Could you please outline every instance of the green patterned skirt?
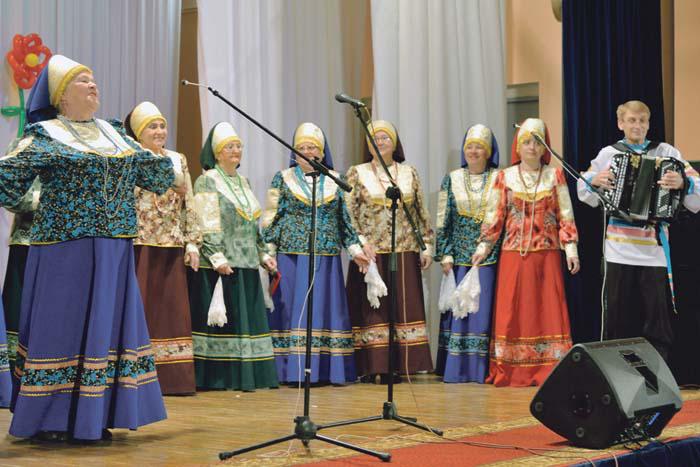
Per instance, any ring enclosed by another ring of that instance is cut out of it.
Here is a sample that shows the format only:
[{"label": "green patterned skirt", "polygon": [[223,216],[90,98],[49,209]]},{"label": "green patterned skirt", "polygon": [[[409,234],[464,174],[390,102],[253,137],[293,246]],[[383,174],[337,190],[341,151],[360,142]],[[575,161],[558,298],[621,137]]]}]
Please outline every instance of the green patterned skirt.
[{"label": "green patterned skirt", "polygon": [[[228,276],[220,276],[215,270],[200,268],[198,272],[188,271],[190,305],[192,316],[192,328],[195,364],[196,386],[200,388],[213,389],[231,389],[251,391],[257,388],[278,387],[272,342],[258,269],[234,268],[234,274]],[[226,308],[227,323],[222,327],[207,326],[207,316],[215,285],[219,277],[221,277]]]}]

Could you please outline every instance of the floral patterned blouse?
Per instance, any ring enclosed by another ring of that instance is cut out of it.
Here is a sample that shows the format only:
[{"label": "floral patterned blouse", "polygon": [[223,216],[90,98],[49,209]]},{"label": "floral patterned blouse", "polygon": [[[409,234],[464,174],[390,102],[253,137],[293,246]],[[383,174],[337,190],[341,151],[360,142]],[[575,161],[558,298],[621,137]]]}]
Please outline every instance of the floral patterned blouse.
[{"label": "floral patterned blouse", "polygon": [[[262,219],[263,237],[268,244],[268,250],[289,254],[308,254],[311,206],[311,187],[297,165],[275,174],[268,192],[265,212]],[[344,192],[340,190],[333,180],[322,175],[317,183],[316,255],[339,255],[341,247],[347,248],[351,256],[361,252],[359,239],[350,219],[345,200]]]},{"label": "floral patterned blouse", "polygon": [[[347,180],[353,190],[346,199],[350,216],[363,244],[370,242],[378,253],[389,253],[391,249],[391,201],[385,197],[386,188],[391,185],[382,167],[374,167],[372,161],[351,167],[347,174]],[[427,248],[422,254],[432,256],[433,233],[425,204],[421,183],[415,168],[407,164],[395,163],[388,168],[400,189],[403,199],[414,218],[417,227]],[[396,252],[408,251],[419,252],[419,246],[413,234],[411,226],[400,204],[397,210],[396,229]]]},{"label": "floral patterned blouse", "polygon": [[256,269],[269,257],[258,228],[258,220],[262,213],[260,206],[249,185],[248,180],[239,175],[232,176],[222,173],[215,168],[207,171],[197,178],[194,187],[195,209],[200,230],[203,236],[203,242],[200,258],[200,267],[214,269],[227,263],[232,268]]},{"label": "floral patterned blouse", "polygon": [[135,245],[143,245],[159,247],[186,247],[186,252],[198,252],[198,248],[202,242],[202,237],[198,227],[194,205],[193,188],[185,156],[177,152],[166,150],[165,155],[160,157],[169,157],[173,162],[176,174],[184,178],[186,189],[185,195],[181,196],[171,189],[161,195],[136,187],[135,192],[138,221],[138,237],[134,240]]},{"label": "floral patterned blouse", "polygon": [[505,236],[503,240],[502,250],[525,253],[546,250],[564,249],[567,257],[578,257],[577,246],[578,237],[570,195],[562,169],[543,165],[539,181],[537,173],[519,170],[519,164],[500,171],[497,175],[482,227],[480,242],[476,252],[484,253],[489,252],[497,242],[505,225]]},{"label": "floral patterned blouse", "polygon": [[14,213],[13,222],[9,241],[9,245],[23,245],[28,246],[30,243],[30,234],[35,212],[38,207],[41,189],[41,184],[38,178],[34,180],[30,189],[22,198],[18,204],[7,209]]},{"label": "floral patterned blouse", "polygon": [[[471,258],[475,251],[477,246],[487,206],[496,178],[497,170],[489,168],[483,174],[471,175],[466,168],[460,168],[451,172],[444,177],[438,199],[437,227],[435,260],[444,263],[450,263],[457,265],[471,266]],[[481,265],[496,264],[500,250],[500,243],[497,243],[488,256]]]},{"label": "floral patterned blouse", "polygon": [[134,188],[138,186],[159,193],[165,192],[175,179],[170,158],[157,157],[123,134],[123,128],[101,120],[71,123],[71,128],[56,118],[28,126],[24,137],[13,152],[0,160],[0,204],[10,207],[18,205],[38,176],[41,186],[40,198],[31,228],[30,237],[31,244],[48,244],[88,237],[133,238],[137,233]]}]

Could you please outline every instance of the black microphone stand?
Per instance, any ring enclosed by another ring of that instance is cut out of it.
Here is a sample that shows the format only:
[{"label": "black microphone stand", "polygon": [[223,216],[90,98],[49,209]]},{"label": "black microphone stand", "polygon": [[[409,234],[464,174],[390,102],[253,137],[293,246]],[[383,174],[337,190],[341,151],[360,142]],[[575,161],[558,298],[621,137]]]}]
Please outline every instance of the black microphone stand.
[{"label": "black microphone stand", "polygon": [[346,191],[350,192],[352,187],[332,174],[326,166],[312,158],[308,158],[287,143],[235,105],[222,96],[217,90],[207,87],[209,91],[247,119],[312,166],[315,170],[305,175],[312,176],[311,215],[311,223],[309,235],[309,271],[308,275],[309,287],[306,312],[307,320],[305,349],[304,388],[304,410],[303,415],[294,418],[295,431],[291,434],[232,451],[219,452],[219,460],[225,460],[237,455],[295,439],[300,440],[306,448],[311,440],[318,440],[379,458],[387,463],[391,458],[390,454],[371,450],[318,434],[320,429],[335,425],[316,425],[310,418],[311,359],[313,305],[313,293],[315,270],[316,214],[317,213],[316,194],[318,177],[322,174],[334,180],[339,187]]},{"label": "black microphone stand", "polygon": [[[532,136],[550,152],[555,157],[560,161],[564,170],[574,179],[583,181],[589,190],[594,193],[601,202],[605,215],[609,213],[626,221],[633,224],[634,220],[628,215],[615,206],[604,191],[599,188],[592,185],[591,182],[584,177],[579,173],[555,151],[538,135],[532,132]],[[514,124],[513,125],[516,129],[520,129],[520,125]]]},{"label": "black microphone stand", "polygon": [[[626,222],[633,223],[633,219],[614,205],[605,192],[599,188],[592,185],[591,182],[584,177],[579,173],[544,141],[538,134],[532,132],[532,136],[549,151],[554,156],[560,161],[564,170],[574,179],[583,181],[589,190],[594,193],[601,203],[604,228],[608,217],[611,214],[622,219]],[[605,299],[601,306],[604,318],[601,322],[601,330],[600,341],[604,341],[604,327],[607,316],[607,302]],[[607,271],[607,265],[603,257],[604,265],[604,270]],[[521,127],[516,124],[512,124],[517,130]],[[603,291],[606,284],[602,283]]]},{"label": "black microphone stand", "polygon": [[[383,403],[382,415],[336,422],[325,425],[321,428],[327,428],[380,420],[393,420],[442,436],[444,431],[417,422],[417,418],[400,416],[393,400],[393,384],[395,336],[396,332],[395,328],[398,305],[397,300],[397,287],[396,222],[396,213],[401,192],[393,179],[367,126],[369,122],[369,116],[365,119],[362,114],[364,106],[354,104],[350,102],[344,102],[351,104],[357,116],[361,122],[367,137],[391,184],[386,191],[386,198],[391,200],[391,249],[389,265],[389,282],[388,293],[390,297],[389,326],[387,401]],[[401,202],[404,212],[411,226],[413,234],[422,252],[427,248],[418,230],[414,220],[405,203]]]}]

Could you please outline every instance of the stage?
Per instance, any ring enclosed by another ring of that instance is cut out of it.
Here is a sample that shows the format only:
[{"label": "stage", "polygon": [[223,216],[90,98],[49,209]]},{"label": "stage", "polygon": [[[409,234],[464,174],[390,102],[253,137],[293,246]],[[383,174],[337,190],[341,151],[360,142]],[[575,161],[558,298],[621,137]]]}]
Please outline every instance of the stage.
[{"label": "stage", "polygon": [[[495,388],[489,385],[467,384],[444,384],[433,375],[420,375],[410,385],[406,382],[395,386],[394,399],[401,415],[418,417],[419,421],[444,430],[446,437],[476,443],[512,444],[522,447],[554,447],[557,452],[476,447],[454,442],[443,445],[438,437],[392,421],[378,421],[323,430],[324,435],[375,449],[390,450],[393,456],[392,464],[387,464],[368,456],[357,457],[354,452],[313,440],[308,454],[299,441],[284,443],[223,462],[218,461],[218,452],[235,449],[291,433],[294,427],[293,418],[303,410],[302,391],[287,387],[250,393],[223,391],[206,391],[191,397],[166,397],[169,420],[145,427],[136,432],[114,429],[112,442],[86,446],[66,444],[50,445],[15,439],[6,434],[11,414],[4,408],[0,412],[0,466],[73,465],[108,466],[240,465],[295,465],[312,462],[336,466],[349,465],[448,465],[450,456],[458,460],[460,465],[567,465],[599,457],[606,452],[576,449],[544,428],[529,415],[528,406],[537,388]],[[355,384],[345,387],[312,388],[311,417],[318,424],[346,419],[378,415],[386,398],[386,385]],[[689,436],[700,432],[700,390],[682,390],[685,406],[663,433],[661,438]],[[447,464],[430,462],[442,454],[447,455]]]}]

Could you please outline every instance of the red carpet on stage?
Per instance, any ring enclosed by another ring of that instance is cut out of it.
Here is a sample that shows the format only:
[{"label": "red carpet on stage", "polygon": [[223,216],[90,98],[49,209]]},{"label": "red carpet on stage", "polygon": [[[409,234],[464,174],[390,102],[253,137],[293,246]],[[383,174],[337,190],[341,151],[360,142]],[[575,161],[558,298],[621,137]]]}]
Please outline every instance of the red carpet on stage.
[{"label": "red carpet on stage", "polygon": [[[606,458],[619,457],[630,451],[623,446],[617,446],[604,450],[593,450],[577,448],[533,419],[521,419],[513,422],[518,428],[510,428],[458,438],[453,442],[441,442],[438,437],[427,434],[408,437],[422,443],[414,446],[393,449],[391,441],[372,443],[365,447],[382,450],[389,450],[392,455],[391,465],[424,467],[425,466],[474,466],[487,464],[494,465],[571,465]],[[675,439],[692,437],[700,434],[700,400],[687,400],[682,409],[671,421],[659,438],[661,441],[668,442]],[[320,461],[306,464],[313,467],[364,466],[374,466],[382,464],[380,460],[367,456],[352,456]],[[446,431],[447,438],[454,439],[453,433],[461,431],[455,429]]]}]

